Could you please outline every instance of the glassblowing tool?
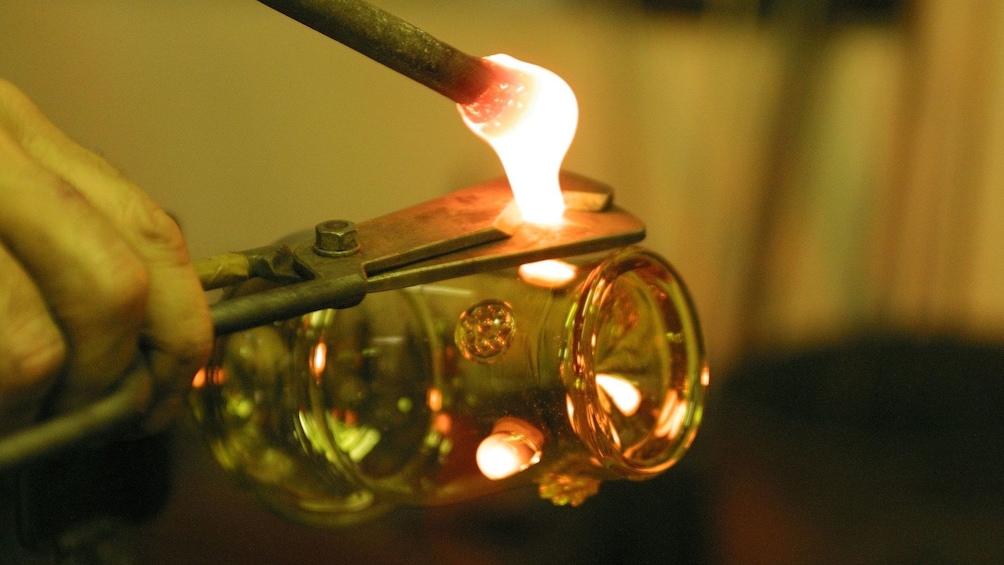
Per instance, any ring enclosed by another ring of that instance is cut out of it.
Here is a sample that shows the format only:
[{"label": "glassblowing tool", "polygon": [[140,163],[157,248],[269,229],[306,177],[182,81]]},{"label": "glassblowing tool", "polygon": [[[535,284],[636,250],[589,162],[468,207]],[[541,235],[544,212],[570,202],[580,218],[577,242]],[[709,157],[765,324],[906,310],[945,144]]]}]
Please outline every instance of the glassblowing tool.
[{"label": "glassblowing tool", "polygon": [[[565,220],[557,226],[540,226],[522,222],[512,202],[512,194],[505,179],[488,182],[353,226],[350,222],[338,220],[318,224],[314,238],[294,245],[275,245],[237,253],[229,253],[199,261],[195,266],[207,291],[257,277],[280,286],[211,305],[211,315],[217,336],[325,308],[343,308],[357,304],[367,293],[395,289],[552,258],[572,256],[625,246],[645,238],[644,224],[633,215],[613,205],[611,188],[580,176],[566,173],[561,176],[566,207]],[[131,424],[141,415],[149,399],[150,375],[139,365],[124,378],[118,390],[106,398],[84,408],[17,433],[0,441],[0,470],[20,465]]]}]

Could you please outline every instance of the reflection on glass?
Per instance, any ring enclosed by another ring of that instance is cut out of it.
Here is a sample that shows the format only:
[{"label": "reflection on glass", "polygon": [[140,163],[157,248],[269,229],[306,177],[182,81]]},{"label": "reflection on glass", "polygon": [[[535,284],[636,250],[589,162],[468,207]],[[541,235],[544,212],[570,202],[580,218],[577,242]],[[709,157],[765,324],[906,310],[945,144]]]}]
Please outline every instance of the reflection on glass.
[{"label": "reflection on glass", "polygon": [[599,398],[605,409],[610,410],[610,402],[624,415],[630,417],[637,412],[642,400],[640,391],[627,379],[616,375],[598,374],[594,377],[600,393]]},{"label": "reflection on glass", "polygon": [[541,455],[541,449],[544,439],[543,434],[531,424],[518,418],[503,417],[494,426],[490,435],[480,442],[476,454],[478,467],[484,476],[493,480],[500,480],[524,471],[531,466],[539,462]]},{"label": "reflection on glass", "polygon": [[545,260],[521,265],[518,270],[520,279],[529,284],[546,288],[559,288],[566,285],[576,278],[577,267],[563,260]]},{"label": "reflection on glass", "polygon": [[526,483],[537,483],[541,496],[558,504],[578,505],[594,493],[603,479],[651,477],[675,463],[690,445],[700,420],[706,377],[702,340],[688,295],[669,266],[658,256],[639,248],[624,248],[609,256],[573,259],[575,279],[556,289],[527,283],[514,269],[367,296],[359,306],[343,310],[327,310],[220,338],[206,373],[192,393],[193,412],[220,463],[267,506],[288,517],[313,524],[350,524],[396,506],[452,503]]}]

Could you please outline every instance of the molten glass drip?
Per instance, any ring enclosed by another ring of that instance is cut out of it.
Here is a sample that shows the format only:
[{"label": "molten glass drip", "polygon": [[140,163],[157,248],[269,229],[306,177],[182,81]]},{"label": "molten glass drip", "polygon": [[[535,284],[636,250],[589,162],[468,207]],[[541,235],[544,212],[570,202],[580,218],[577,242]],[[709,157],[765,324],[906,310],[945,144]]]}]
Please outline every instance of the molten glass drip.
[{"label": "molten glass drip", "polygon": [[476,101],[467,105],[457,105],[466,125],[493,148],[501,161],[512,188],[517,205],[525,221],[538,224],[558,224],[561,220],[564,208],[558,177],[561,164],[574,136],[578,118],[578,107],[574,93],[565,81],[551,71],[501,53],[484,58],[496,67],[499,81]]}]

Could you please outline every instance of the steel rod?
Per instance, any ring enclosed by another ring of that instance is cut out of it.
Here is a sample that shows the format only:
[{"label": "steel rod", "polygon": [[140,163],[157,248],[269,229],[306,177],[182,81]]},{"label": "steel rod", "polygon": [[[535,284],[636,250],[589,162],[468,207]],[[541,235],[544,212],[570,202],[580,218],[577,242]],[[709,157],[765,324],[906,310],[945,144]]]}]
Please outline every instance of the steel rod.
[{"label": "steel rod", "polygon": [[365,295],[366,289],[364,276],[360,275],[312,280],[224,300],[211,305],[211,315],[216,336],[224,335],[327,308],[347,308],[360,302]]},{"label": "steel rod", "polygon": [[55,455],[62,451],[90,440],[96,440],[135,419],[141,414],[150,398],[152,378],[145,366],[137,365],[125,377],[117,389],[107,397],[70,413],[62,415],[0,439],[0,473]]},{"label": "steel rod", "polygon": [[482,59],[462,52],[392,14],[361,0],[258,0],[264,4],[384,65],[442,94],[459,104],[468,104],[475,101],[495,80],[491,67]]}]

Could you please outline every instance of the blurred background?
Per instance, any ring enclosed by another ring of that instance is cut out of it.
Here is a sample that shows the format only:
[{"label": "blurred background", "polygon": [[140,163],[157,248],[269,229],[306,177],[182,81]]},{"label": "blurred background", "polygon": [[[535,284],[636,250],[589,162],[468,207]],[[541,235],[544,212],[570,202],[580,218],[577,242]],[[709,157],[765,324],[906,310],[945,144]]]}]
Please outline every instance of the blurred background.
[{"label": "blurred background", "polygon": [[[552,508],[521,492],[461,507],[402,511],[367,527],[327,533],[278,522],[234,489],[189,432],[175,433],[166,493],[135,534],[135,549],[146,563],[217,562],[498,562],[861,563],[1004,563],[1004,204],[1004,4],[993,0],[470,0],[379,0],[374,3],[472,55],[504,52],[548,68],[567,79],[580,99],[580,126],[564,167],[613,185],[618,202],[648,223],[647,244],[673,262],[690,286],[702,318],[713,378],[705,428],[684,462],[649,484],[605,484],[599,496],[579,509]],[[180,220],[194,257],[255,247],[330,218],[365,219],[503,174],[491,150],[463,127],[451,102],[253,1],[0,0],[0,75],[21,87],[64,130],[126,173]]]}]

